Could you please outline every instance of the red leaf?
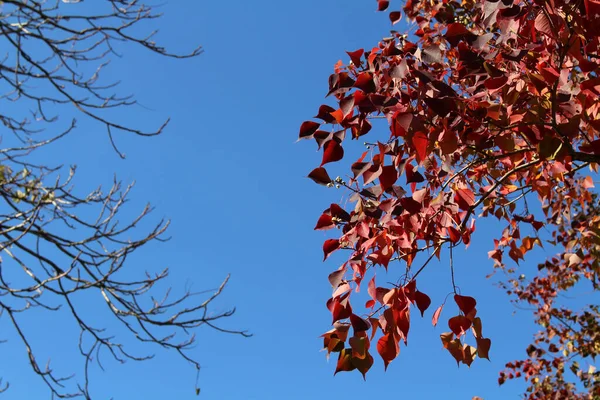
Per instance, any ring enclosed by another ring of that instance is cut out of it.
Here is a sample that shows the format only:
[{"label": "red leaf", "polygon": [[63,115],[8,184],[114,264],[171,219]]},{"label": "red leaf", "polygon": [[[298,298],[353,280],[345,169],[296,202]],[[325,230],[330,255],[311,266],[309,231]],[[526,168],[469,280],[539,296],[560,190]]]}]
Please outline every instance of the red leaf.
[{"label": "red leaf", "polygon": [[336,368],[334,375],[341,371],[351,371],[356,368],[352,361],[352,349],[346,348],[340,352]]},{"label": "red leaf", "polygon": [[465,316],[460,315],[451,318],[448,322],[448,326],[457,337],[459,337],[463,334],[469,329],[471,325],[471,321]]},{"label": "red leaf", "polygon": [[486,79],[484,83],[485,87],[492,92],[497,90],[504,86],[508,81],[508,77],[504,75],[499,77]]},{"label": "red leaf", "polygon": [[373,365],[374,361],[373,357],[367,351],[365,357],[361,359],[362,358],[353,357],[352,362],[356,369],[360,371],[363,376],[363,379],[366,379],[366,374],[371,367]]},{"label": "red leaf", "polygon": [[456,98],[445,97],[443,98],[425,98],[423,100],[426,104],[433,112],[441,117],[446,117],[450,112],[455,111],[457,107],[456,104]]},{"label": "red leaf", "polygon": [[314,229],[315,230],[326,230],[331,229],[335,227],[335,223],[333,221],[331,216],[326,214],[322,214],[317,223]]},{"label": "red leaf", "polygon": [[393,25],[397,23],[401,20],[401,12],[399,11],[393,11],[389,13],[389,18],[392,24]]},{"label": "red leaf", "polygon": [[372,93],[376,91],[376,85],[374,81],[373,75],[369,72],[363,72],[358,75],[356,82],[355,81],[354,86],[360,89],[366,93]]},{"label": "red leaf", "polygon": [[392,334],[388,332],[388,333],[380,338],[377,344],[377,350],[384,362],[385,368],[386,369],[390,362],[395,359],[398,355],[400,350],[399,345]]},{"label": "red leaf", "polygon": [[324,144],[324,149],[321,167],[325,164],[338,161],[342,159],[344,154],[344,151],[341,145],[335,140],[331,140]]},{"label": "red leaf", "polygon": [[460,310],[466,315],[468,315],[476,306],[476,301],[473,297],[467,296],[463,296],[456,294],[455,296],[454,294],[454,299]]},{"label": "red leaf", "polygon": [[370,325],[367,321],[360,317],[354,314],[350,314],[350,320],[355,333],[360,332],[366,331],[370,329]]},{"label": "red leaf", "polygon": [[389,4],[389,1],[387,0],[378,0],[378,7],[377,11],[384,11],[388,8]]},{"label": "red leaf", "polygon": [[432,325],[434,326],[438,325],[437,324],[443,308],[443,304],[437,308],[432,317]]},{"label": "red leaf", "polygon": [[349,221],[350,219],[350,215],[342,208],[337,204],[333,203],[330,205],[329,212],[332,217],[338,218],[344,221]]},{"label": "red leaf", "polygon": [[332,323],[345,319],[350,317],[352,313],[352,309],[349,302],[347,295],[341,295],[345,299],[341,300],[337,298],[330,299],[330,303],[327,307],[331,309],[333,319]]},{"label": "red leaf", "polygon": [[371,163],[363,162],[359,162],[352,163],[351,169],[354,175],[354,179],[358,178],[359,177],[371,167]]},{"label": "red leaf", "polygon": [[[393,123],[391,127],[393,136],[399,136],[404,137],[408,132],[410,128],[413,121],[413,113],[396,113],[394,117]],[[407,75],[405,70],[402,78]],[[399,66],[395,67],[398,68]],[[399,71],[402,72],[402,70]]]},{"label": "red leaf", "polygon": [[405,171],[407,179],[407,183],[417,183],[424,182],[425,178],[419,173],[421,172],[415,171],[415,167],[411,164],[407,164],[405,168]]},{"label": "red leaf", "polygon": [[474,193],[469,189],[465,188],[456,190],[455,199],[456,202],[462,210],[469,210],[472,205],[475,204],[475,198]]},{"label": "red leaf", "polygon": [[459,231],[455,228],[451,226],[447,227],[447,228],[451,242],[454,243],[456,243],[461,239],[461,235]]},{"label": "red leaf", "polygon": [[325,168],[321,167],[314,169],[308,176],[308,178],[312,179],[315,183],[326,186],[327,185],[332,182],[332,181],[327,172]]},{"label": "red leaf", "polygon": [[466,38],[476,38],[476,35],[469,31],[463,24],[459,23],[452,23],[447,25],[447,30],[444,36],[448,41],[451,45],[456,46],[461,39]]},{"label": "red leaf", "polygon": [[361,62],[361,58],[364,53],[364,49],[358,49],[358,50],[351,52],[347,52],[347,53],[350,57],[354,65],[359,66],[360,66]]},{"label": "red leaf", "polygon": [[388,189],[393,186],[398,178],[398,173],[395,166],[385,166],[382,168],[382,172],[379,178],[380,183],[382,190],[386,191]]},{"label": "red leaf", "polygon": [[299,139],[307,139],[311,138],[315,131],[317,131],[320,126],[320,124],[312,121],[306,121],[304,122],[303,122],[300,128]]},{"label": "red leaf", "polygon": [[413,146],[415,147],[416,152],[417,160],[419,164],[426,158],[427,154],[428,139],[425,133],[419,131],[415,133],[412,139]]},{"label": "red leaf", "polygon": [[324,258],[323,262],[324,261],[329,257],[329,255],[340,247],[340,243],[339,240],[335,239],[329,239],[324,242],[323,246]]},{"label": "red leaf", "polygon": [[422,317],[424,316],[424,312],[428,309],[431,303],[431,300],[428,295],[425,294],[419,291],[415,291],[415,301],[417,305],[418,308],[421,312]]},{"label": "red leaf", "polygon": [[415,300],[416,288],[416,280],[413,279],[404,286],[403,289],[406,296],[411,302]]},{"label": "red leaf", "polygon": [[365,304],[365,308],[372,308],[374,307],[376,303],[375,300],[368,300]]},{"label": "red leaf", "polygon": [[326,105],[321,105],[319,109],[318,114],[314,117],[317,118],[322,119],[323,121],[327,123],[331,123],[335,121],[335,119],[330,114],[336,110],[330,106]]}]

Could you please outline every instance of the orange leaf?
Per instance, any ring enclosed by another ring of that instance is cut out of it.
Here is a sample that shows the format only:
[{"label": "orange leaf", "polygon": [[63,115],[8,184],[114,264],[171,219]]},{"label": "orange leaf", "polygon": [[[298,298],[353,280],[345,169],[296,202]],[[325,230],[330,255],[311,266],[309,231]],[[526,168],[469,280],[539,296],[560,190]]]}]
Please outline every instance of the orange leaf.
[{"label": "orange leaf", "polygon": [[489,355],[488,355],[490,347],[491,347],[491,340],[487,338],[477,338],[477,351],[478,357],[488,359],[489,361]]},{"label": "orange leaf", "polygon": [[457,366],[462,360],[463,362],[464,358],[463,346],[459,339],[456,339],[449,342],[446,348],[455,359],[457,362]]},{"label": "orange leaf", "polygon": [[472,363],[477,353],[477,350],[473,347],[469,345],[465,344],[463,346],[463,363],[469,366],[469,368]]},{"label": "orange leaf", "polygon": [[365,359],[368,347],[368,339],[365,337],[358,337],[354,336],[349,339],[349,343],[353,352],[351,357],[356,358]]},{"label": "orange leaf", "polygon": [[444,347],[444,348],[448,348],[449,344],[453,339],[454,338],[454,334],[451,332],[445,332],[447,333],[442,333],[440,336],[440,338]]}]

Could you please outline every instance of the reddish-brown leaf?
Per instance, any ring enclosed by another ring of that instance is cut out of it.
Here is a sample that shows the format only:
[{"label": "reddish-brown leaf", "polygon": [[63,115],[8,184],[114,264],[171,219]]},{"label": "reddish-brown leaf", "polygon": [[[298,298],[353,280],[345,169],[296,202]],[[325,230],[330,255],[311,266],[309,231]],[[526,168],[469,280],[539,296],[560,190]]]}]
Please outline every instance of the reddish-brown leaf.
[{"label": "reddish-brown leaf", "polygon": [[377,350],[384,362],[385,370],[390,362],[395,359],[398,355],[400,350],[399,345],[393,334],[388,332],[378,340],[377,346]]},{"label": "reddish-brown leaf", "polygon": [[358,50],[350,52],[347,52],[351,60],[354,65],[359,66],[361,65],[361,57],[362,57],[364,53],[364,49],[358,49]]},{"label": "reddish-brown leaf", "polygon": [[455,200],[456,202],[462,210],[469,210],[471,206],[473,206],[475,202],[475,198],[474,194],[471,190],[467,188],[457,189],[455,193]]},{"label": "reddish-brown leaf", "polygon": [[395,166],[383,166],[381,174],[379,177],[381,188],[385,191],[393,186],[398,178],[398,173]]},{"label": "reddish-brown leaf", "polygon": [[329,239],[324,242],[323,246],[324,258],[323,262],[324,261],[329,257],[331,253],[338,249],[340,247],[340,243],[338,239]]},{"label": "reddish-brown leaf", "polygon": [[461,336],[469,329],[471,325],[471,321],[465,316],[460,315],[451,318],[448,322],[448,326],[457,337]]},{"label": "reddish-brown leaf", "polygon": [[322,160],[321,167],[326,164],[331,162],[335,162],[341,160],[344,154],[344,151],[341,145],[335,140],[331,140],[326,142],[324,146],[323,156]]},{"label": "reddish-brown leaf", "polygon": [[352,357],[355,358],[364,359],[367,353],[369,344],[367,336],[354,336],[349,339],[349,343],[353,351]]},{"label": "reddish-brown leaf", "polygon": [[454,338],[454,334],[451,332],[446,332],[439,335],[442,342],[444,348],[448,348],[448,347],[450,343]]},{"label": "reddish-brown leaf", "polygon": [[477,353],[477,350],[473,347],[469,345],[465,344],[463,346],[463,363],[470,367]]},{"label": "reddish-brown leaf", "polygon": [[488,359],[489,361],[489,352],[491,345],[491,340],[487,338],[476,338],[477,344],[477,353],[478,357]]},{"label": "reddish-brown leaf", "polygon": [[312,121],[306,121],[304,122],[303,122],[300,128],[299,139],[307,139],[311,138],[313,134],[317,131],[320,126],[320,124]]},{"label": "reddish-brown leaf", "polygon": [[334,217],[344,221],[349,221],[350,219],[350,215],[341,207],[337,204],[333,203],[330,205],[329,212],[333,218]]},{"label": "reddish-brown leaf", "polygon": [[475,337],[478,338],[482,337],[482,325],[481,320],[479,317],[475,317],[477,318],[472,319],[472,324],[473,324],[471,328]]},{"label": "reddish-brown leaf", "polygon": [[330,114],[336,110],[330,106],[326,105],[321,105],[319,109],[318,114],[314,117],[320,119],[327,123],[331,123],[335,121],[335,119]]},{"label": "reddish-brown leaf", "polygon": [[466,315],[468,315],[476,306],[476,300],[472,297],[455,294],[454,299],[460,310]]},{"label": "reddish-brown leaf", "polygon": [[325,168],[321,167],[314,169],[308,176],[308,178],[312,179],[315,183],[326,186],[327,185],[332,182],[332,180],[329,176]]},{"label": "reddish-brown leaf", "polygon": [[355,333],[357,332],[361,332],[366,331],[370,329],[370,325],[369,322],[358,316],[354,314],[350,314],[350,320]]},{"label": "reddish-brown leaf", "polygon": [[401,12],[399,11],[393,11],[389,13],[389,18],[392,24],[393,25],[397,23],[401,20]]},{"label": "reddish-brown leaf", "polygon": [[378,7],[377,11],[384,11],[388,8],[389,4],[389,1],[387,0],[378,0]]},{"label": "reddish-brown leaf", "polygon": [[460,233],[457,229],[452,226],[448,226],[447,228],[449,236],[450,239],[452,243],[457,243],[459,242],[461,238],[461,234]]},{"label": "reddish-brown leaf", "polygon": [[422,174],[419,173],[412,164],[408,164],[405,168],[405,171],[407,179],[407,183],[417,183],[424,182],[425,179]]},{"label": "reddish-brown leaf", "polygon": [[484,83],[485,87],[492,92],[501,88],[508,82],[508,77],[503,75],[499,77],[486,79]]},{"label": "reddish-brown leaf", "polygon": [[354,84],[355,87],[360,89],[366,93],[372,93],[376,91],[376,85],[374,81],[373,74],[369,72],[361,72],[358,76],[356,81]]},{"label": "reddish-brown leaf", "polygon": [[364,358],[360,358],[354,357],[352,358],[352,362],[353,364],[359,372],[363,375],[363,379],[367,380],[366,379],[366,374],[372,366],[374,362],[374,360],[371,354],[367,351]]},{"label": "reddish-brown leaf", "polygon": [[347,294],[341,296],[330,299],[328,306],[332,314],[333,319],[332,323],[349,318],[353,312],[348,299]]},{"label": "reddish-brown leaf", "polygon": [[314,229],[315,230],[326,230],[331,229],[335,227],[335,223],[334,223],[331,215],[323,214],[322,214],[317,223]]},{"label": "reddish-brown leaf", "polygon": [[415,301],[419,310],[420,310],[422,317],[424,316],[424,312],[428,309],[431,303],[431,300],[428,295],[419,291],[415,291]]},{"label": "reddish-brown leaf", "polygon": [[456,46],[460,40],[467,39],[473,39],[477,36],[471,32],[461,23],[452,23],[447,25],[447,30],[444,36],[451,44],[451,45]]},{"label": "reddish-brown leaf", "polygon": [[416,152],[417,161],[420,163],[427,157],[427,149],[429,141],[425,133],[419,131],[415,133],[412,139],[412,142]]},{"label": "reddish-brown leaf", "polygon": [[463,344],[458,339],[454,339],[447,344],[446,348],[455,359],[457,361],[457,365],[464,360]]},{"label": "reddish-brown leaf", "polygon": [[352,348],[345,348],[340,352],[336,368],[334,375],[341,371],[351,371],[357,368],[352,362]]}]

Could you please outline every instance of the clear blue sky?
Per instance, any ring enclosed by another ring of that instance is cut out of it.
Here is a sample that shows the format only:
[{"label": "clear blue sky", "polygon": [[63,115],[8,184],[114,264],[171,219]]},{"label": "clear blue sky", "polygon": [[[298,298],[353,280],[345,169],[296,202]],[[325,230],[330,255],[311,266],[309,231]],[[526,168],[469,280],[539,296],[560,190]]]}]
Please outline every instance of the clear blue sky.
[{"label": "clear blue sky", "polygon": [[[124,181],[136,180],[131,210],[150,201],[156,208],[153,218],[171,217],[170,242],[151,245],[130,262],[133,270],[172,268],[170,283],[177,288],[191,282],[197,290],[215,287],[230,272],[231,283],[216,305],[219,311],[236,305],[238,313],[223,326],[251,331],[255,336],[248,339],[200,329],[194,354],[204,366],[200,376],[201,399],[323,399],[341,396],[378,398],[392,396],[404,399],[469,399],[476,395],[488,400],[517,398],[523,386],[513,382],[499,389],[496,375],[505,362],[523,356],[533,330],[526,312],[515,312],[502,291],[484,277],[493,269],[486,252],[491,249],[494,231],[481,224],[469,252],[456,254],[457,282],[464,294],[476,296],[486,335],[492,338],[491,361],[477,359],[470,369],[456,364],[439,342],[452,306],[443,312],[438,328],[431,327],[431,313],[450,289],[447,263],[429,265],[418,284],[434,301],[423,320],[415,314],[408,345],[385,373],[378,357],[365,383],[357,372],[334,375],[335,356],[327,363],[319,335],[329,329],[330,315],[324,304],[329,294],[328,273],[339,267],[340,257],[322,263],[321,245],[327,235],[312,230],[321,211],[343,194],[314,184],[304,176],[320,162],[314,142],[295,143],[300,123],[315,114],[327,91],[327,79],[337,59],[348,60],[345,51],[371,47],[391,29],[386,14],[376,13],[374,0],[230,1],[171,1],[160,7],[165,17],[154,22],[161,31],[157,39],[177,52],[202,44],[206,52],[198,58],[181,61],[166,59],[134,49],[108,67],[106,78],[123,80],[122,93],[134,93],[146,108],[136,107],[120,113],[123,119],[151,127],[170,115],[172,122],[164,136],[150,139],[122,136],[116,139],[127,160],[118,159],[101,127],[81,121],[81,130],[54,147],[48,155],[65,164],[78,164],[77,190],[86,191],[100,182],[108,184],[115,172]],[[92,388],[98,399],[194,399],[195,370],[173,354],[160,352],[152,362],[117,365],[105,358],[105,373],[94,368]],[[66,372],[80,360],[76,357],[76,326],[51,315],[29,321],[44,354]],[[0,373],[12,386],[5,398],[14,399],[48,398],[46,389],[28,369],[25,351],[6,329]],[[384,140],[389,132],[381,130],[378,137]]]}]

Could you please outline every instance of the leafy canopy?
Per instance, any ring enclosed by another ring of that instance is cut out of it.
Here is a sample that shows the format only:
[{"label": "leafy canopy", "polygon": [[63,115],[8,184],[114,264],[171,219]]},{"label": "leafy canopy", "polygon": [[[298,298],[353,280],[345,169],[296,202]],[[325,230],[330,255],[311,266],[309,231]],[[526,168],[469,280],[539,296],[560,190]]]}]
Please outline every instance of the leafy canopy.
[{"label": "leafy canopy", "polygon": [[[600,215],[592,178],[600,160],[600,84],[599,69],[600,3],[596,0],[562,0],[430,1],[408,0],[401,11],[388,12],[392,25],[404,17],[412,21],[411,37],[394,31],[372,48],[348,52],[350,63],[339,62],[329,80],[328,96],[336,101],[320,106],[314,119],[301,124],[299,139],[314,139],[322,153],[322,163],[307,176],[320,185],[344,187],[348,193],[348,203],[330,205],[318,219],[315,230],[340,230],[323,244],[324,259],[336,251],[347,250],[348,260],[328,276],[334,292],[327,302],[334,327],[323,335],[326,352],[339,354],[335,372],[357,370],[364,376],[372,366],[374,349],[387,367],[399,354],[402,341],[406,345],[414,306],[422,316],[432,304],[416,280],[432,259],[448,253],[453,273],[452,250],[456,245],[468,246],[476,231],[475,218],[495,217],[502,224],[489,255],[495,266],[509,274],[503,285],[514,301],[528,303],[540,328],[524,360],[508,363],[498,382],[523,376],[528,382],[528,398],[589,398],[600,391],[595,370],[588,362],[600,352],[598,306],[591,305],[572,310],[560,303],[558,296],[580,284],[598,289]],[[438,324],[444,307],[449,331],[440,335],[443,346],[458,363],[469,365],[477,358],[488,358],[492,341],[484,334],[475,299],[459,292],[452,272],[453,304],[439,305],[432,314],[432,325]],[[547,241],[558,254],[538,266],[538,275],[527,281],[517,266],[535,246],[541,246]],[[351,166],[346,178],[332,180],[326,168],[338,161]],[[394,285],[377,281],[376,272],[388,268],[401,271]],[[352,140],[366,141],[367,150],[357,159],[347,160]],[[351,302],[355,292],[366,285],[369,298],[366,304]],[[390,1],[377,1],[378,11],[389,11]],[[374,119],[383,119],[389,129],[381,129]]]}]

